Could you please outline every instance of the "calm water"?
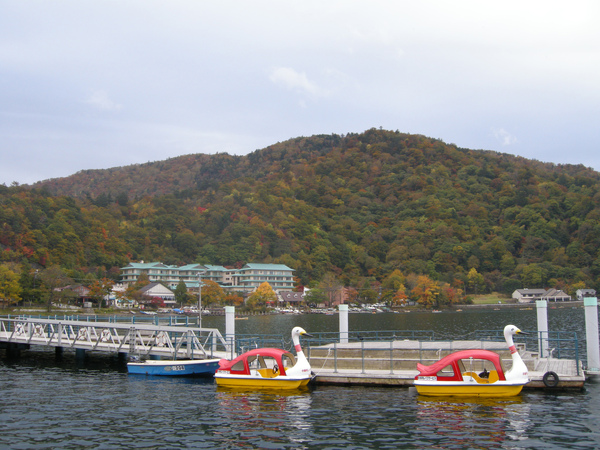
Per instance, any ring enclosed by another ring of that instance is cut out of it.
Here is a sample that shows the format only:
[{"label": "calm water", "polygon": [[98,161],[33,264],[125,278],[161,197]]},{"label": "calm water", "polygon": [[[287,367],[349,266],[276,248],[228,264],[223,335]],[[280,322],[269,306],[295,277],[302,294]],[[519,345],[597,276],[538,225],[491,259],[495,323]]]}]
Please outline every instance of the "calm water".
[{"label": "calm water", "polygon": [[[256,448],[316,448],[320,449],[373,448],[600,448],[600,384],[589,383],[583,392],[555,393],[527,391],[513,400],[431,400],[417,395],[412,388],[319,387],[287,394],[273,392],[236,392],[218,389],[212,380],[148,378],[128,375],[114,357],[93,355],[82,365],[78,365],[69,353],[58,363],[51,352],[29,351],[18,361],[1,361],[0,448],[29,449],[99,449]],[[508,322],[527,330],[536,331],[535,311],[468,312],[464,313],[350,315],[350,330],[401,329],[434,329],[457,338],[476,329],[500,329]],[[336,331],[338,316],[262,316],[236,322],[237,333],[288,332],[293,325],[300,325],[310,331]],[[583,328],[583,309],[549,311],[550,329]],[[208,318],[203,325],[223,328],[224,318]]]}]

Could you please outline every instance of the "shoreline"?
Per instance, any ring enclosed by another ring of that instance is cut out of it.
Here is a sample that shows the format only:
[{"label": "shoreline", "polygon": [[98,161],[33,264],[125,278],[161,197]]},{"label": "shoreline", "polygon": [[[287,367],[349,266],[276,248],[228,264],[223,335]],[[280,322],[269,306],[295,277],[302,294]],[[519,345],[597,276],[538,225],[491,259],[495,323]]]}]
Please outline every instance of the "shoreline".
[{"label": "shoreline", "polygon": [[[507,308],[529,310],[533,309],[537,306],[533,303],[506,303],[474,304],[454,305],[448,308],[432,309],[427,309],[411,307],[399,307],[392,309],[391,313],[399,313],[422,312],[437,313],[460,312],[467,309],[488,309],[499,310]],[[3,311],[1,315],[25,315],[32,314],[41,315],[45,314],[50,315],[64,315],[75,314],[80,315],[127,315],[138,314],[143,315],[142,311],[115,311],[97,312],[88,308],[79,310],[71,309],[57,309],[47,312],[45,308],[37,309],[33,307],[27,308],[16,308],[10,311]],[[548,302],[548,309],[569,308],[576,308],[583,307],[583,301],[576,300],[567,302]],[[278,315],[281,313],[259,313],[243,311],[236,311],[236,316],[268,315],[269,314]],[[171,312],[156,314],[162,316],[179,315]],[[320,314],[320,313],[309,311],[301,314]],[[218,313],[213,313],[209,315],[222,315]],[[354,314],[362,314],[360,313],[351,313]]]}]

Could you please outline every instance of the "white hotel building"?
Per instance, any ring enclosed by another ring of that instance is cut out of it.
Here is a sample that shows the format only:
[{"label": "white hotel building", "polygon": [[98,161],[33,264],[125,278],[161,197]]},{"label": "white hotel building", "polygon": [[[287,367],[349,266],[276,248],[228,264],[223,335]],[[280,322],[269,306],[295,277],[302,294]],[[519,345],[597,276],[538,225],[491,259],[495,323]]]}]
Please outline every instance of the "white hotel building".
[{"label": "white hotel building", "polygon": [[135,283],[142,274],[146,274],[150,282],[161,282],[171,289],[175,289],[179,282],[183,281],[188,289],[197,289],[200,277],[204,280],[210,280],[215,282],[225,289],[246,292],[252,292],[261,284],[266,281],[276,291],[292,291],[294,286],[293,269],[281,264],[268,264],[250,263],[239,269],[228,269],[222,266],[212,265],[190,264],[182,266],[167,265],[159,262],[146,263],[142,262],[138,263],[133,262],[120,269],[123,284],[128,285]]}]

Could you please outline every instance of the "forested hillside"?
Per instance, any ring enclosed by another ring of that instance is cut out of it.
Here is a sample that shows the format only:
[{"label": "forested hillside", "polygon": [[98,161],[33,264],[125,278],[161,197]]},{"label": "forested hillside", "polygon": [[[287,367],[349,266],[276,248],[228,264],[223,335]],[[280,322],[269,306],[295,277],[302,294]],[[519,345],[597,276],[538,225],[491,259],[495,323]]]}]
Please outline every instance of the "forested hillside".
[{"label": "forested hillside", "polygon": [[403,277],[420,275],[466,292],[497,290],[507,292],[523,287],[554,287],[568,290],[575,286],[600,288],[600,174],[582,166],[553,165],[490,151],[467,150],[422,136],[372,129],[360,134],[316,136],[289,140],[245,156],[217,155],[190,155],[159,162],[106,170],[85,171],[67,178],[46,181],[32,186],[0,187],[0,260],[27,268],[41,268],[57,264],[76,273],[117,274],[118,268],[134,260],[157,261],[173,264],[196,262],[229,265],[251,262],[279,262],[296,269],[300,284],[313,284],[328,276],[347,286],[376,286],[401,271]]}]

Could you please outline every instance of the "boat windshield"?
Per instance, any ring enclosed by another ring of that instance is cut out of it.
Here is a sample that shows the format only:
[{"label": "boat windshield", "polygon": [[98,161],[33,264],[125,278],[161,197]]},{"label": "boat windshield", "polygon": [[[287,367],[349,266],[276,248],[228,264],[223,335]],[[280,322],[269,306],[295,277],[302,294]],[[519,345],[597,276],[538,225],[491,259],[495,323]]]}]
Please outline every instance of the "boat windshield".
[{"label": "boat windshield", "polygon": [[296,363],[295,357],[290,353],[285,353],[282,357],[283,366],[286,368],[293,367]]},{"label": "boat windshield", "polygon": [[454,370],[451,364],[441,369],[436,375],[439,377],[453,377],[454,375]]},{"label": "boat windshield", "polygon": [[496,373],[496,369],[493,363],[486,359],[482,359],[468,358],[470,359],[459,360],[458,365],[462,374],[477,374],[481,378],[488,379],[491,372]]}]

